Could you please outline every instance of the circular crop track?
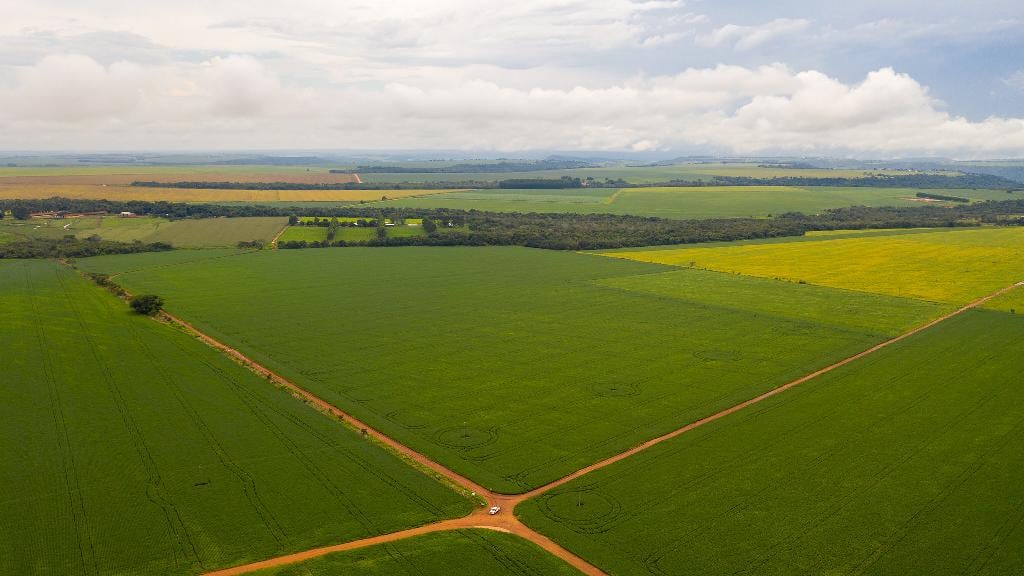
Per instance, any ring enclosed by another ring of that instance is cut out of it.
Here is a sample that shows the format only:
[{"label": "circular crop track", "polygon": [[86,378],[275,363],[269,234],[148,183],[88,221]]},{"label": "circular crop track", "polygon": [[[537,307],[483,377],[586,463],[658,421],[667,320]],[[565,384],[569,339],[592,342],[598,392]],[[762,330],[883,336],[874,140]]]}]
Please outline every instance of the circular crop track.
[{"label": "circular crop track", "polygon": [[600,533],[605,531],[621,513],[621,504],[611,496],[599,493],[590,489],[580,489],[543,495],[538,501],[543,514],[552,520],[569,528],[578,533]]},{"label": "circular crop track", "polygon": [[468,450],[493,444],[498,438],[498,428],[494,427],[484,430],[470,426],[454,426],[439,430],[433,436],[434,442],[443,446],[455,449]]},{"label": "circular crop track", "polygon": [[604,397],[612,397],[635,396],[640,394],[640,386],[636,383],[624,383],[616,382],[614,383],[604,383],[592,384],[590,387],[591,392],[597,396]]},{"label": "circular crop track", "polygon": [[736,362],[742,359],[743,357],[742,353],[738,350],[701,350],[693,353],[693,356],[705,362]]},{"label": "circular crop track", "polygon": [[421,429],[426,427],[429,422],[424,410],[415,407],[392,411],[385,415],[386,418],[407,429]]}]

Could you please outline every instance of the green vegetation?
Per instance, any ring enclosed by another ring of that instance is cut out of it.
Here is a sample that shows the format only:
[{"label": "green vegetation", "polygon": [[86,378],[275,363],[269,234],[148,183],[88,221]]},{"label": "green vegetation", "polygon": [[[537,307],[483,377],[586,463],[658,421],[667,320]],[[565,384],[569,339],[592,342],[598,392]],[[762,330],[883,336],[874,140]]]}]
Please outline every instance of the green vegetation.
[{"label": "green vegetation", "polygon": [[609,573],[628,574],[967,574],[996,575],[1020,573],[1024,536],[1024,388],[1019,385],[1024,363],[1024,319],[1003,313],[974,310],[842,368],[541,495],[517,508],[520,518]]},{"label": "green vegetation", "polygon": [[0,472],[0,574],[192,574],[318,546],[389,532],[469,512],[471,504],[379,447],[310,408],[182,332],[132,313],[119,299],[65,267],[39,260],[0,263],[0,342],[4,342],[3,384],[0,388],[0,443],[4,450]]},{"label": "green vegetation", "polygon": [[922,192],[918,192],[914,195],[918,198],[940,201],[951,202],[966,203],[970,202],[970,199],[960,196],[954,196]]},{"label": "green vegetation", "polygon": [[150,244],[113,242],[94,237],[84,240],[70,236],[60,239],[47,239],[17,240],[5,243],[0,243],[0,259],[55,258],[69,258],[94,256],[108,254],[121,254],[147,252],[168,251],[172,249],[171,245],[159,242]]},{"label": "green vegetation", "polygon": [[[171,311],[402,442],[489,487],[518,493],[821,367],[939,314],[945,308],[901,299],[769,281],[758,281],[699,271],[684,271],[675,290],[665,287],[667,267],[580,254],[510,248],[453,248],[359,249],[264,251],[168,267],[159,256],[104,257],[79,263],[86,270],[111,273],[134,269],[116,280],[132,292],[162,294]],[[843,317],[851,313],[884,320],[877,323]]]},{"label": "green vegetation", "polygon": [[[161,311],[163,305],[163,301],[159,296],[151,294],[130,297],[129,303],[132,309],[141,314],[149,316],[154,316]],[[108,278],[105,282],[109,282]]]},{"label": "green vegetation", "polygon": [[419,576],[518,576],[530,574],[550,576],[566,576],[580,574],[575,569],[545,552],[533,544],[512,535],[490,530],[471,529],[434,533],[352,551],[335,553],[298,564],[256,572],[257,576],[360,576],[409,574]]},{"label": "green vegetation", "polygon": [[[827,209],[858,205],[869,206],[916,206],[922,203],[915,196],[918,190],[906,188],[867,188],[766,186],[762,185],[679,188],[589,188],[522,190],[487,189],[436,194],[428,196],[401,198],[370,204],[377,206],[393,206],[413,208],[442,208],[504,212],[546,212],[592,214],[624,214],[679,219],[706,218],[762,217],[790,212],[817,213]],[[957,190],[957,195],[976,200],[1006,200],[1007,196],[1004,190]]]},{"label": "green vegetation", "polygon": [[115,215],[60,219],[36,219],[24,221],[0,220],[0,230],[22,239],[55,239],[70,235],[82,239],[97,236],[105,240],[120,242],[168,243],[176,247],[233,246],[242,241],[262,240],[268,243],[286,224],[286,217],[219,218],[171,220],[158,217],[123,218]]}]

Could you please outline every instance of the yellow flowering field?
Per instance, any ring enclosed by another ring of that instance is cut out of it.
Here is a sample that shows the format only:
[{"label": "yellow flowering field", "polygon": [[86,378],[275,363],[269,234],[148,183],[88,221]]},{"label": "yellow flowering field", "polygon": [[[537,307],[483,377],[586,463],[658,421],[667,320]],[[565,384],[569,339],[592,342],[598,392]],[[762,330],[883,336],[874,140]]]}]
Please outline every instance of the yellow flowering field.
[{"label": "yellow flowering field", "polygon": [[708,247],[691,247],[642,251],[601,253],[606,256],[684,267],[690,267],[805,283],[947,303],[962,304],[1024,279],[1024,228],[979,228],[952,231],[858,238],[824,239],[819,241]]}]

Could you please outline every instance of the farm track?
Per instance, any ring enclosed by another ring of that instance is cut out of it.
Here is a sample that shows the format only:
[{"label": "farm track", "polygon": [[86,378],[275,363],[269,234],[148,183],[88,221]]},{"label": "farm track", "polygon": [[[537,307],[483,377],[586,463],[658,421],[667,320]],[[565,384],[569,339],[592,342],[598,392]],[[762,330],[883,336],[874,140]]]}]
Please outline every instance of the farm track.
[{"label": "farm track", "polygon": [[568,563],[587,575],[603,575],[601,570],[519,521],[512,512],[519,503],[563,485],[584,475],[608,466],[682,434],[730,415],[920,333],[1019,287],[1024,286],[1024,282],[1018,282],[972,302],[916,328],[873,346],[861,352],[770,390],[757,396],[652,439],[551,482],[522,494],[510,495],[496,493],[449,469],[381,432],[247,357],[239,351],[200,331],[186,321],[164,312],[164,318],[271,381],[283,386],[319,409],[333,415],[404,457],[442,476],[450,482],[487,500],[489,506],[500,506],[503,512],[492,516],[483,508],[479,508],[469,515],[462,518],[442,521],[410,529],[330,546],[326,546],[208,573],[204,576],[226,576],[244,574],[263,569],[295,563],[335,552],[356,549],[436,532],[471,528],[490,529],[514,534],[531,542]]},{"label": "farm track", "polygon": [[277,233],[272,239],[270,243],[272,247],[276,248],[278,243],[279,238],[285,233],[289,227],[289,224],[285,224]]}]

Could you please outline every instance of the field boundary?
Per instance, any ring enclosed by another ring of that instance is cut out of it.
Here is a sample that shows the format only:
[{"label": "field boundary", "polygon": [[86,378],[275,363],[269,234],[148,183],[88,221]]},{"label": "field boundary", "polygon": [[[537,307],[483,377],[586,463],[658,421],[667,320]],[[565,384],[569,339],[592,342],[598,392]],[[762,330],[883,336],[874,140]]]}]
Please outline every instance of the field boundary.
[{"label": "field boundary", "polygon": [[501,512],[491,516],[483,506],[465,517],[437,522],[406,530],[290,554],[208,573],[204,576],[232,576],[294,563],[336,552],[391,542],[423,534],[469,528],[499,530],[524,538],[590,576],[603,575],[603,571],[545,536],[522,523],[513,513],[516,506],[525,500],[547,492],[589,473],[608,466],[685,433],[730,415],[904,340],[975,308],[1014,289],[1024,286],[1023,280],[986,295],[911,330],[735,405],[690,423],[524,493],[513,495],[500,494],[492,491],[403,444],[283,377],[232,347],[199,330],[189,323],[167,312],[161,317],[276,384],[283,387],[321,411],[334,416],[419,466],[434,472],[456,486],[486,500],[489,506],[501,506]]}]

